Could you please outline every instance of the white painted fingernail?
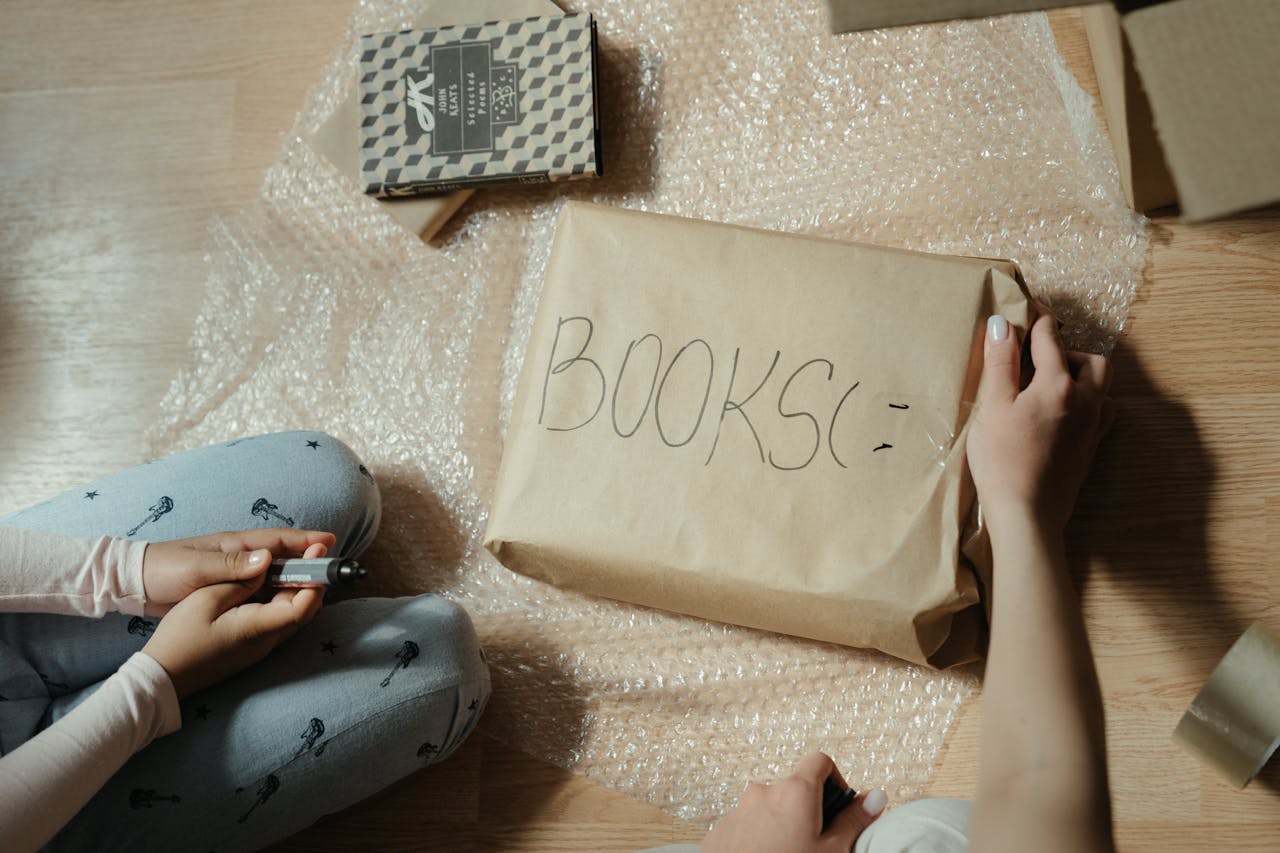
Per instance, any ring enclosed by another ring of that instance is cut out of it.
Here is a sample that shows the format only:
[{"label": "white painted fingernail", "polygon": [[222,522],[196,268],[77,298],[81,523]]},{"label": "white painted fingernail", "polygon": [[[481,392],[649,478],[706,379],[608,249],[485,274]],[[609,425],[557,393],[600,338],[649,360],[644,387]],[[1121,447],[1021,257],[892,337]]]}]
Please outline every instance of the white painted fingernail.
[{"label": "white painted fingernail", "polygon": [[877,817],[882,813],[887,805],[887,794],[883,789],[877,788],[867,794],[862,803],[862,810],[870,817]]},{"label": "white painted fingernail", "polygon": [[270,551],[266,549],[259,549],[252,552],[249,556],[247,561],[247,565],[250,570],[256,570],[262,568],[270,560]]},{"label": "white painted fingernail", "polygon": [[988,335],[993,342],[1000,342],[1005,340],[1008,335],[1008,324],[1006,319],[1001,315],[991,315],[988,320]]}]

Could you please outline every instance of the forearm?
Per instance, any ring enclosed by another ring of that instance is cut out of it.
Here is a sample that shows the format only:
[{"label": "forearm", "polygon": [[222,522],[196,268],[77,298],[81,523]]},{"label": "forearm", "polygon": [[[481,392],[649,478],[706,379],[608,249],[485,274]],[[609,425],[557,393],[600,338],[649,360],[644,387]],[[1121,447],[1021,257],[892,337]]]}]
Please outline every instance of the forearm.
[{"label": "forearm", "polygon": [[0,527],[0,612],[38,612],[100,617],[112,611],[142,616],[146,601],[142,573],[143,559],[148,543],[105,537],[90,539],[68,537],[40,531]]},{"label": "forearm", "polygon": [[1060,534],[1039,524],[1029,513],[1016,519],[1003,518],[993,527],[992,542],[995,565],[991,640],[985,679],[979,792],[974,814],[974,849],[1028,849],[1097,850],[1110,848],[1110,818],[1106,774],[1104,725],[1100,692],[1081,613],[1069,578]]},{"label": "forearm", "polygon": [[177,698],[165,671],[144,653],[135,654],[90,697],[66,716],[0,759],[0,838],[5,839],[7,851],[35,850],[52,838],[132,755],[155,739],[180,728],[180,713]]}]

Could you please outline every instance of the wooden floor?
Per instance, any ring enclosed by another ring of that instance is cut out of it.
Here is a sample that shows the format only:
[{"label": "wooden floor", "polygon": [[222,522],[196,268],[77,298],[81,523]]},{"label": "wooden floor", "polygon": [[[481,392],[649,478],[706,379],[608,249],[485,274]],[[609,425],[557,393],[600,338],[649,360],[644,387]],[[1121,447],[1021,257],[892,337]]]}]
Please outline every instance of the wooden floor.
[{"label": "wooden floor", "polygon": [[[0,14],[0,352],[0,513],[142,459],[144,430],[185,351],[204,278],[202,246],[211,216],[232,211],[254,196],[300,103],[341,37],[351,0],[257,3],[240,0],[114,2],[9,0]],[[1084,494],[1070,541],[1107,704],[1116,825],[1124,850],[1280,850],[1280,773],[1274,767],[1244,792],[1234,792],[1170,743],[1168,734],[1228,644],[1253,620],[1280,632],[1280,213],[1272,212],[1193,228],[1164,217],[1154,221],[1146,279],[1116,358],[1115,392],[1123,412]],[[701,830],[478,737],[447,763],[410,779],[284,844],[280,849],[622,851],[700,836]],[[974,700],[947,742],[932,792],[965,796],[975,780],[979,700]],[[1062,49],[1087,89],[1093,84],[1077,12],[1052,15]]]}]

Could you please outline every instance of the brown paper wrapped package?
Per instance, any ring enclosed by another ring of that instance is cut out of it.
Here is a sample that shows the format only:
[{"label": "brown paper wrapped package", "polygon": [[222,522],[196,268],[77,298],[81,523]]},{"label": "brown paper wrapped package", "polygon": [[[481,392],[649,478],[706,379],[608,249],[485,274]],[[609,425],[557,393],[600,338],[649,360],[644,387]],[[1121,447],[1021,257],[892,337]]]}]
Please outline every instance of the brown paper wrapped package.
[{"label": "brown paper wrapped package", "polygon": [[506,567],[559,586],[710,619],[859,647],[873,647],[914,662],[945,666],[973,659],[980,651],[983,621],[971,555],[986,553],[964,456],[964,434],[981,374],[982,336],[988,314],[1001,313],[1023,330],[1031,310],[1017,268],[1011,262],[939,256],[572,203],[562,212],[518,389],[484,543]]}]

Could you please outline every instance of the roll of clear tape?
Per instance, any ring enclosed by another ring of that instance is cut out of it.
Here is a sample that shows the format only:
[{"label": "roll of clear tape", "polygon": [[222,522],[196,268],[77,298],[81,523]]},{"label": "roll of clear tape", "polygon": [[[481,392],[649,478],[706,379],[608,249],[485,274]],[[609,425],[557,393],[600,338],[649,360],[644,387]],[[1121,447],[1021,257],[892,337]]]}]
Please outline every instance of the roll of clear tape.
[{"label": "roll of clear tape", "polygon": [[1280,746],[1280,640],[1256,622],[1240,637],[1223,658],[1178,724],[1172,737],[1175,741],[1218,772],[1236,787],[1242,788],[1258,774]]}]

